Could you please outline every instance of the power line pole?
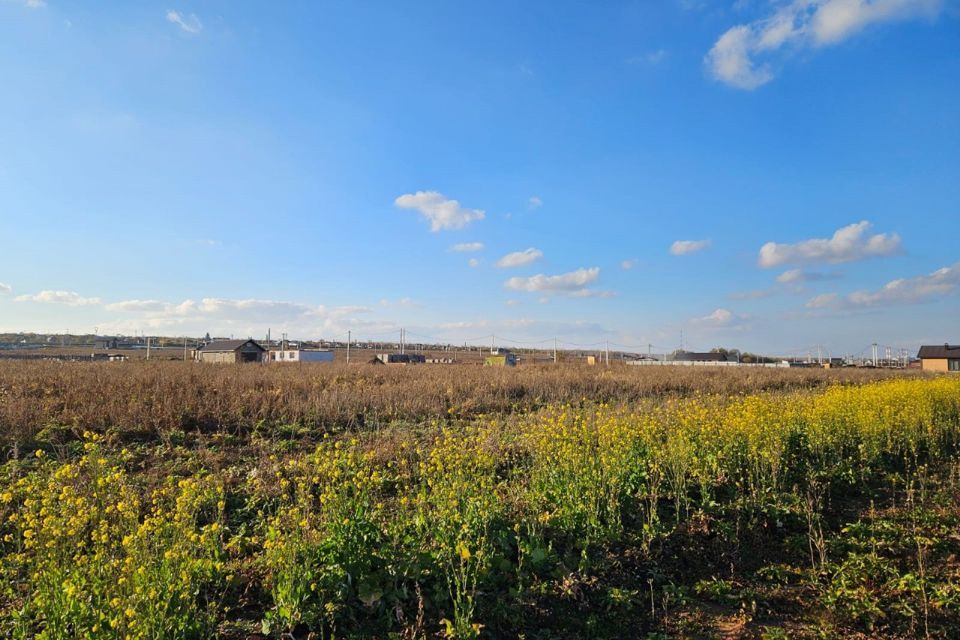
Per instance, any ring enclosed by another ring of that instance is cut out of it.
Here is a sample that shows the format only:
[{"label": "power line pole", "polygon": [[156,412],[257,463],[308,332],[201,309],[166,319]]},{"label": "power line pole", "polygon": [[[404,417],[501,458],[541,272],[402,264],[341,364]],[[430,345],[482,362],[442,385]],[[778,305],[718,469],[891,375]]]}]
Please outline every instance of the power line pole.
[{"label": "power line pole", "polygon": [[150,359],[151,343],[151,337],[147,337],[146,349],[146,359],[148,360]]},{"label": "power line pole", "polygon": [[606,366],[609,366],[609,341],[607,338],[605,346],[605,352]]},{"label": "power line pole", "polygon": [[558,360],[557,351],[558,341],[556,337],[555,340],[554,351],[553,356],[554,364],[557,364]]},{"label": "power line pole", "polygon": [[184,336],[184,341],[183,346],[184,344],[183,356],[183,360],[186,361],[187,359],[187,338],[188,337]]},{"label": "power line pole", "polygon": [[346,357],[347,363],[349,366],[350,362],[350,347],[351,339],[352,335],[350,330],[348,330],[348,338],[347,342]]}]

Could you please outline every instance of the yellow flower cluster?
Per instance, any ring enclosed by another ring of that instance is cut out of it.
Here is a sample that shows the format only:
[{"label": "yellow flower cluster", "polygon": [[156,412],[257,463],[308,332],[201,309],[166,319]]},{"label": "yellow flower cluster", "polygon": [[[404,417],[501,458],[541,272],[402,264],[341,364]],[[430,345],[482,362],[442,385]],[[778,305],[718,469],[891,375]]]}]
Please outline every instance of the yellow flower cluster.
[{"label": "yellow flower cluster", "polygon": [[19,593],[23,603],[16,615],[19,633],[27,637],[48,638],[194,638],[210,630],[216,612],[208,610],[197,595],[217,580],[223,567],[220,518],[223,510],[222,491],[208,479],[192,478],[169,484],[153,492],[146,504],[125,470],[103,454],[97,441],[90,439],[80,460],[57,467],[47,460],[34,471],[18,479],[4,495],[4,502],[16,508],[5,518],[4,537],[8,575],[3,576]]}]

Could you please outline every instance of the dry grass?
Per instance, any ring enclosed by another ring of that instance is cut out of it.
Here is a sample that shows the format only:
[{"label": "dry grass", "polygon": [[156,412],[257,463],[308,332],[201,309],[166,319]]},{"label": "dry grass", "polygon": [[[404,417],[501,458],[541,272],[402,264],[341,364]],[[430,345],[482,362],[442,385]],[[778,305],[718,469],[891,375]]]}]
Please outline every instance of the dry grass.
[{"label": "dry grass", "polygon": [[49,426],[114,431],[150,438],[178,431],[227,431],[243,434],[255,429],[290,425],[316,432],[369,427],[401,421],[416,422],[533,411],[549,403],[576,403],[583,399],[627,404],[647,398],[696,393],[738,394],[757,391],[813,388],[835,383],[860,383],[905,374],[879,370],[767,369],[589,367],[570,365],[501,369],[459,365],[392,367],[329,365],[272,366],[216,366],[185,362],[88,363],[0,361],[0,439],[6,444],[31,442],[41,430]]}]

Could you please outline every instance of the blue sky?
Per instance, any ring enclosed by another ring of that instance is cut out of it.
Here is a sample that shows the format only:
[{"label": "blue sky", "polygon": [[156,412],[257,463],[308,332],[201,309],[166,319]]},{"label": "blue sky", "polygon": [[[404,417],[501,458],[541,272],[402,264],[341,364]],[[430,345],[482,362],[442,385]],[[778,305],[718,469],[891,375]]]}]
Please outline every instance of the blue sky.
[{"label": "blue sky", "polygon": [[0,330],[245,335],[286,332],[299,337],[389,338],[406,326],[409,336],[456,342],[498,334],[503,345],[549,341],[677,348],[682,330],[689,349],[724,345],[788,355],[820,344],[833,353],[856,352],[875,341],[898,348],[960,339],[960,14],[950,0],[781,0],[622,2],[137,2],[0,0]]}]

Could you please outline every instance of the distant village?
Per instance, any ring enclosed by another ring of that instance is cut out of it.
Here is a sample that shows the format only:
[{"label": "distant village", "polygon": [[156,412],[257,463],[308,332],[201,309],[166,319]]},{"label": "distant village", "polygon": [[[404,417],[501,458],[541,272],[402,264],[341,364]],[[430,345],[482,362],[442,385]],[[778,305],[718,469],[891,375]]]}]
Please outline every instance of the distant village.
[{"label": "distant village", "polygon": [[204,363],[227,364],[259,363],[264,364],[310,364],[339,362],[396,366],[416,365],[479,364],[487,366],[510,367],[526,364],[567,363],[590,365],[620,363],[632,366],[702,366],[725,367],[809,367],[830,368],[853,367],[906,369],[915,368],[929,371],[960,372],[960,344],[922,345],[916,354],[877,345],[856,356],[834,357],[821,351],[789,356],[763,356],[722,348],[702,352],[680,349],[665,353],[572,349],[512,349],[494,345],[485,346],[349,340],[345,341],[304,341],[266,338],[262,340],[206,337],[199,339],[153,336],[54,335],[50,334],[0,334],[0,358],[28,360],[58,360],[123,362],[132,359],[188,360]]}]

